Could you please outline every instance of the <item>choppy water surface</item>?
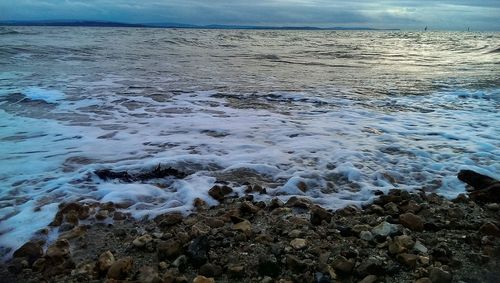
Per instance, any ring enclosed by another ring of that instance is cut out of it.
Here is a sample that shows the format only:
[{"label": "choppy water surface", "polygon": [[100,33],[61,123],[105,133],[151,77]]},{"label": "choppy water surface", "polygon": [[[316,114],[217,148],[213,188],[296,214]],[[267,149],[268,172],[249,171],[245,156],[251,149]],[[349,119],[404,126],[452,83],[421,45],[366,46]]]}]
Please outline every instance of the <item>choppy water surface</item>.
[{"label": "choppy water surface", "polygon": [[[280,31],[257,31],[79,28],[0,28],[0,245],[4,254],[30,238],[31,234],[51,221],[59,203],[78,200],[126,203],[136,218],[174,210],[189,211],[195,198],[200,197],[213,204],[206,192],[215,182],[227,181],[242,191],[245,181],[266,186],[268,194],[257,198],[307,196],[322,205],[333,208],[370,201],[374,190],[405,189],[422,189],[452,196],[464,191],[464,186],[455,177],[459,169],[469,168],[498,178],[500,169],[500,52],[500,33]],[[124,183],[100,180],[93,172],[97,169],[139,171],[154,167],[159,163],[179,169],[189,174],[188,178],[155,180],[147,183]]]}]

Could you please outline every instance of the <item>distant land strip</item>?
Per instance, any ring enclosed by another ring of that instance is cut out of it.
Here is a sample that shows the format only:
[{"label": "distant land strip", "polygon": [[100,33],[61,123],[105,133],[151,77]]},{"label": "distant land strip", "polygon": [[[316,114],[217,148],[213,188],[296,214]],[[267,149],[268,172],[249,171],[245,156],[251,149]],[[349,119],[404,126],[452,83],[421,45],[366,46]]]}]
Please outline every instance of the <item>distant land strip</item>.
[{"label": "distant land strip", "polygon": [[104,21],[89,21],[67,20],[45,20],[41,21],[0,21],[0,26],[49,26],[72,27],[122,27],[145,28],[171,28],[194,29],[230,29],[253,30],[400,30],[398,29],[378,29],[366,27],[333,27],[323,28],[308,26],[259,26],[237,25],[196,25],[176,23],[128,23]]}]

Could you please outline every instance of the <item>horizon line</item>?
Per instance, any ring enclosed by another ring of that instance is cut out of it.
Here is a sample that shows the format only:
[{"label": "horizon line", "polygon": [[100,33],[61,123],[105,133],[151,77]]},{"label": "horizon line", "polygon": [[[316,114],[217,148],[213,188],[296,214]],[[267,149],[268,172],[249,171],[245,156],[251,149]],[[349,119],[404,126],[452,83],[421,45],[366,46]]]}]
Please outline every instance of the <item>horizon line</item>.
[{"label": "horizon line", "polygon": [[[149,28],[168,28],[191,29],[270,29],[325,30],[354,30],[393,31],[417,31],[424,30],[425,26],[416,28],[375,28],[368,26],[336,26],[320,27],[312,25],[270,25],[248,24],[219,24],[215,23],[209,24],[190,24],[175,22],[127,22],[104,20],[72,19],[45,19],[41,20],[0,20],[0,26],[40,26],[95,27],[126,27]],[[428,31],[487,31],[496,32],[500,31],[495,29],[489,30],[480,29],[476,30],[469,30],[470,26],[464,26],[464,29],[443,29],[439,28],[427,30]]]}]

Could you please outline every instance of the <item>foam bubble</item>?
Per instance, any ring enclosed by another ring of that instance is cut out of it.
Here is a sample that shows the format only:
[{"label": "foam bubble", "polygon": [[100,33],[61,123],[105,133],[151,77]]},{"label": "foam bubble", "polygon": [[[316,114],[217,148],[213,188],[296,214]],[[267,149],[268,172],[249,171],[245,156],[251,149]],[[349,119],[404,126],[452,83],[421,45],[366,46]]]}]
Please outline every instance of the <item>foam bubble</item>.
[{"label": "foam bubble", "polygon": [[42,100],[49,103],[56,103],[61,100],[65,98],[65,96],[63,92],[56,90],[51,90],[45,89],[38,87],[29,87],[22,92],[26,97],[32,100]]}]

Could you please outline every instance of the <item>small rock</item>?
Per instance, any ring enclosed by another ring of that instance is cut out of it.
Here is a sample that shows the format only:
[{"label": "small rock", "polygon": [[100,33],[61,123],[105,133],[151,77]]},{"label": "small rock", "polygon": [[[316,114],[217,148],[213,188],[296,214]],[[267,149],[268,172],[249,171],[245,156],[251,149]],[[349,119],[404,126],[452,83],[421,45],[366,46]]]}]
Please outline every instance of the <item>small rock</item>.
[{"label": "small rock", "polygon": [[500,204],[498,203],[489,203],[485,205],[486,208],[493,211],[497,211],[500,210]]},{"label": "small rock", "polygon": [[182,246],[180,242],[176,241],[177,240],[169,239],[171,240],[160,242],[158,243],[157,247],[157,251],[159,260],[172,259],[176,258],[177,257],[181,254],[182,250]]},{"label": "small rock", "polygon": [[418,256],[414,255],[415,254],[402,253],[397,256],[397,259],[399,262],[407,267],[414,269],[416,266]]},{"label": "small rock", "polygon": [[450,273],[439,268],[432,268],[429,273],[429,279],[430,279],[432,283],[448,283],[452,282],[452,276]]},{"label": "small rock", "polygon": [[427,266],[429,264],[430,260],[431,259],[427,256],[420,256],[418,259],[418,260],[422,265]]},{"label": "small rock", "polygon": [[315,275],[315,282],[318,283],[332,283],[332,279],[331,278],[328,274],[324,274],[320,272],[316,272]]},{"label": "small rock", "polygon": [[170,213],[168,214],[161,215],[155,218],[155,222],[157,222],[159,227],[167,227],[175,225],[183,221],[183,215],[179,213]]},{"label": "small rock", "polygon": [[59,239],[64,239],[69,240],[81,237],[86,234],[87,230],[87,226],[79,225],[81,226],[74,227],[72,230],[64,232],[59,235]]},{"label": "small rock", "polygon": [[297,257],[289,254],[289,255],[286,256],[286,262],[288,267],[292,270],[299,273],[304,271],[307,267],[307,265]]},{"label": "small rock", "polygon": [[299,229],[295,229],[293,230],[288,233],[288,237],[293,238],[298,238],[302,235],[302,231]]},{"label": "small rock", "polygon": [[101,209],[95,216],[96,219],[99,220],[105,220],[109,215],[109,211],[105,209]]},{"label": "small rock", "polygon": [[230,187],[223,185],[225,186],[214,185],[208,192],[208,193],[210,196],[218,201],[222,201],[225,197],[227,195],[233,192],[233,191]]},{"label": "small rock", "polygon": [[426,248],[421,242],[417,240],[415,243],[414,247],[413,245],[413,250],[416,251],[421,254],[427,254],[428,252],[427,246]]},{"label": "small rock", "polygon": [[202,236],[190,241],[192,242],[188,245],[187,252],[187,253],[192,264],[195,267],[203,265],[207,260],[207,254],[209,246],[208,243],[206,236]]},{"label": "small rock", "polygon": [[218,228],[224,226],[224,221],[218,218],[212,217],[208,217],[210,218],[205,219],[205,223],[212,228]]},{"label": "small rock", "polygon": [[279,263],[274,255],[262,255],[260,256],[259,257],[259,262],[257,268],[259,275],[264,276],[269,276],[274,277],[278,276],[281,272],[281,268]]},{"label": "small rock", "polygon": [[289,198],[287,202],[286,201],[285,206],[290,207],[302,208],[307,209],[312,206],[312,201],[308,200],[310,199],[303,198],[299,198],[295,196],[292,196],[294,197]]},{"label": "small rock", "polygon": [[267,276],[265,276],[261,281],[260,283],[273,283],[274,281],[271,277]]},{"label": "small rock", "polygon": [[132,244],[137,248],[142,248],[144,247],[153,240],[152,236],[148,234],[145,234],[133,240]]},{"label": "small rock", "polygon": [[373,236],[371,232],[367,231],[361,231],[360,234],[360,239],[364,240],[365,241],[369,242],[373,240]]},{"label": "small rock", "polygon": [[43,250],[39,243],[33,242],[27,242],[22,246],[14,252],[13,257],[16,258],[26,258],[28,262],[30,265],[43,255]]},{"label": "small rock", "polygon": [[244,276],[244,271],[245,267],[242,265],[230,265],[228,268],[228,272],[230,277],[239,278],[245,277]]},{"label": "small rock", "polygon": [[243,213],[253,214],[257,213],[260,209],[260,208],[252,204],[252,203],[248,201],[244,201],[240,206],[240,212]]},{"label": "small rock", "polygon": [[133,261],[131,257],[127,257],[119,260],[112,264],[108,271],[107,276],[108,278],[113,279],[122,280],[126,279],[130,272],[131,272],[133,265]]},{"label": "small rock", "polygon": [[222,273],[222,268],[219,266],[211,263],[207,263],[203,265],[202,265],[199,270],[199,274],[208,277],[217,277],[221,275]]},{"label": "small rock", "polygon": [[356,268],[356,272],[357,272],[359,276],[364,277],[368,275],[383,275],[385,272],[384,265],[381,261],[374,259],[369,259],[364,261]]},{"label": "small rock", "polygon": [[498,237],[500,237],[500,229],[495,224],[491,222],[487,222],[480,227],[479,231],[481,234],[493,236]]},{"label": "small rock", "polygon": [[375,283],[377,280],[377,276],[373,275],[369,275],[365,277],[360,281],[357,283]]},{"label": "small rock", "polygon": [[395,215],[399,214],[399,210],[397,205],[393,202],[390,202],[386,204],[385,203],[384,208],[385,212],[390,215]]},{"label": "small rock", "polygon": [[290,244],[294,249],[299,250],[305,248],[307,245],[307,243],[305,239],[298,238],[291,240]]},{"label": "small rock", "polygon": [[406,212],[417,213],[421,210],[421,206],[415,201],[414,200],[410,200],[410,201],[403,203],[405,204],[400,205],[400,210],[406,213]]},{"label": "small rock", "polygon": [[384,221],[372,229],[371,233],[372,233],[374,237],[383,238],[384,238],[390,235],[393,235],[399,231],[399,229],[397,225],[389,223]]},{"label": "small rock", "polygon": [[205,276],[199,275],[193,279],[193,283],[213,283],[216,281],[212,278],[206,278]]},{"label": "small rock", "polygon": [[206,235],[210,232],[211,228],[211,227],[207,225],[203,222],[198,222],[192,226],[190,235],[193,237],[197,237],[201,236]]},{"label": "small rock", "polygon": [[138,277],[138,281],[142,283],[159,283],[160,281],[160,279],[157,272],[151,267],[147,266],[145,266],[140,269]]},{"label": "small rock", "polygon": [[188,260],[186,256],[185,255],[181,255],[175,259],[172,263],[172,266],[176,267],[181,271],[183,271],[186,267]]},{"label": "small rock", "polygon": [[415,283],[433,283],[428,277],[425,277],[421,278],[415,281]]},{"label": "small rock", "polygon": [[97,267],[98,271],[103,273],[107,272],[110,267],[112,266],[115,261],[114,255],[110,252],[112,251],[106,251],[100,255],[98,260],[97,263]]},{"label": "small rock", "polygon": [[277,208],[280,208],[284,206],[284,204],[281,200],[277,198],[273,198],[270,203],[268,207],[270,209],[268,210],[273,210]]},{"label": "small rock", "polygon": [[304,181],[301,181],[297,183],[297,188],[303,192],[306,192],[308,190],[308,186],[307,185]]},{"label": "small rock", "polygon": [[113,220],[118,220],[116,221],[125,220],[127,218],[126,214],[122,212],[118,211],[115,211],[113,215]]},{"label": "small rock", "polygon": [[396,236],[393,241],[389,243],[388,248],[390,253],[392,254],[396,254],[405,252],[410,250],[414,247],[415,243],[411,237],[406,235],[402,235],[400,236]]},{"label": "small rock", "polygon": [[70,245],[68,241],[64,239],[62,240],[58,240],[52,245],[48,247],[45,256],[48,258],[55,259],[59,260],[70,256]]},{"label": "small rock", "polygon": [[354,263],[351,261],[350,261],[343,257],[338,257],[333,263],[333,268],[341,275],[347,275],[351,274],[354,267]]},{"label": "small rock", "polygon": [[402,225],[414,231],[423,231],[424,229],[424,223],[421,217],[418,216],[410,212],[400,215],[399,220]]},{"label": "small rock", "polygon": [[251,223],[247,220],[244,220],[238,223],[234,224],[233,225],[232,229],[240,231],[248,235],[249,234],[251,233],[252,229]]}]

